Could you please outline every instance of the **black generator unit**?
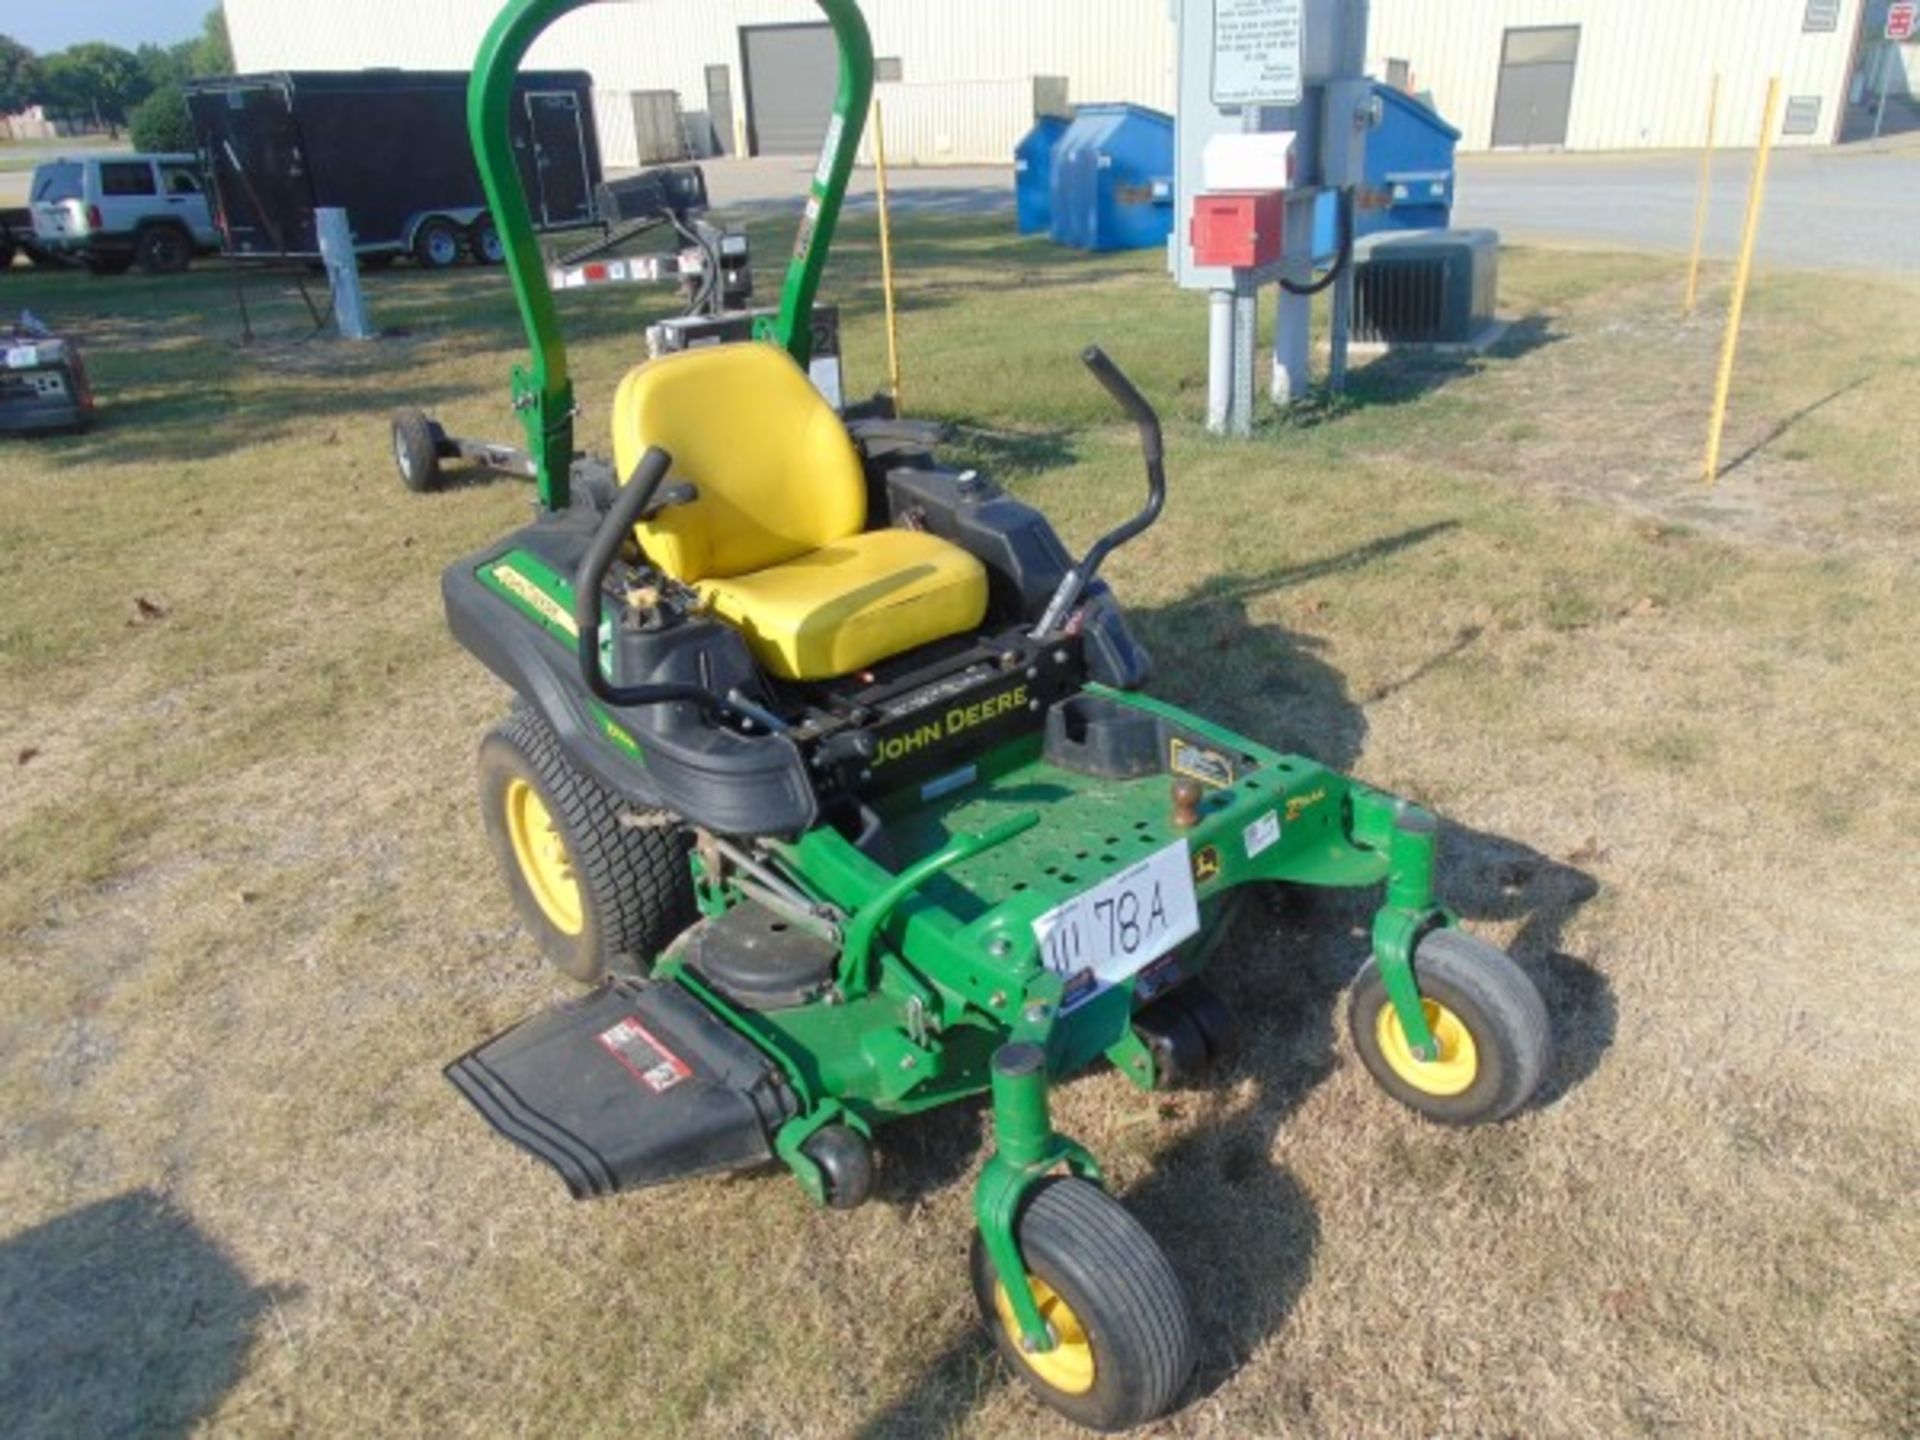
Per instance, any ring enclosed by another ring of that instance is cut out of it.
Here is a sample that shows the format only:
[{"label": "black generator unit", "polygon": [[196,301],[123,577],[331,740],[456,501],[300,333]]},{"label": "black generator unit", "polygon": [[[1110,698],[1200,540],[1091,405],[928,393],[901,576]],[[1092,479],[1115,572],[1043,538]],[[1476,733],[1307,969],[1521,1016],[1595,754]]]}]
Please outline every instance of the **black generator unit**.
[{"label": "black generator unit", "polygon": [[[345,209],[359,253],[374,256],[408,253],[436,269],[465,257],[496,264],[501,250],[475,162],[466,116],[468,73],[374,69],[342,72],[277,72],[196,80],[186,87],[188,107],[226,253],[249,257],[317,259],[316,208]],[[589,77],[585,72],[528,72],[518,76],[511,113],[516,152],[537,230],[560,230],[592,224],[603,176]]]},{"label": "black generator unit", "polygon": [[1355,296],[1352,337],[1355,343],[1400,347],[1416,345],[1474,345],[1496,322],[1498,278],[1498,235],[1494,230],[1465,230],[1380,232],[1355,241]]}]

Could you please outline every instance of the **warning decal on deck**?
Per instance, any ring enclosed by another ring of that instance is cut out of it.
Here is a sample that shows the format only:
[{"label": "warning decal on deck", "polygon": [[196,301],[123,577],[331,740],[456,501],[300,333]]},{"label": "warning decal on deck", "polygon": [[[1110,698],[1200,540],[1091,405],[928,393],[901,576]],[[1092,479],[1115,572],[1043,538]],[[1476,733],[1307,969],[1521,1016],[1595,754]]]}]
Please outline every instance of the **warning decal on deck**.
[{"label": "warning decal on deck", "polygon": [[1212,788],[1228,788],[1234,784],[1235,772],[1232,757],[1222,752],[1197,745],[1175,736],[1170,742],[1169,769],[1175,774],[1190,778]]},{"label": "warning decal on deck", "polygon": [[663,1093],[693,1075],[692,1069],[644,1027],[637,1017],[629,1016],[596,1036],[599,1043],[649,1090],[656,1095]]}]

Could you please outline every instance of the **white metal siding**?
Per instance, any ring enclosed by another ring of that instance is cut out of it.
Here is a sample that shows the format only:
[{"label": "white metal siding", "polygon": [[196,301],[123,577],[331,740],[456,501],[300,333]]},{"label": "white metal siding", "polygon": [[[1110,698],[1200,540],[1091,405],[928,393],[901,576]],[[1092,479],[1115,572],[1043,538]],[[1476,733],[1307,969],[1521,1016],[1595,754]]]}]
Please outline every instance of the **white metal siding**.
[{"label": "white metal siding", "polygon": [[[1034,126],[1034,82],[1030,79],[994,81],[877,84],[874,94],[882,116],[889,165],[1002,164],[1011,158],[1015,144]],[[872,164],[873,137],[870,129],[863,140],[859,163]]]},{"label": "white metal siding", "polygon": [[[1843,105],[1863,0],[1843,0],[1837,30],[1803,34],[1806,0],[1372,0],[1369,54],[1376,75],[1390,58],[1409,61],[1415,86],[1433,89],[1442,114],[1464,131],[1463,149],[1485,149],[1490,142],[1503,32],[1510,26],[1578,24],[1582,31],[1566,148],[1692,147],[1701,139],[1709,76],[1722,73],[1721,144],[1752,144],[1769,74],[1781,73],[1785,96],[1822,96],[1820,133],[1787,144],[1831,139]],[[1006,158],[1005,84],[1041,75],[1068,76],[1072,101],[1126,100],[1171,109],[1174,71],[1173,0],[972,0],[939,5],[930,0],[866,0],[876,53],[903,61],[899,127],[906,154],[934,159],[945,136],[954,159]],[[741,26],[818,20],[813,0],[626,0],[589,6],[560,20],[534,50],[532,64],[593,72],[607,165],[634,164],[630,91],[676,89],[686,110],[705,110],[705,66],[725,63],[731,72],[736,131],[746,93],[739,67]],[[317,13],[309,0],[225,0],[237,61],[242,69],[362,67],[468,68],[497,9],[496,0],[333,0]]]},{"label": "white metal siding", "polygon": [[1783,144],[1831,140],[1844,96],[1862,0],[1844,0],[1837,31],[1803,34],[1806,0],[1441,0],[1373,0],[1369,52],[1374,73],[1383,73],[1387,58],[1408,60],[1415,90],[1431,90],[1440,113],[1463,132],[1462,149],[1485,149],[1490,145],[1504,31],[1511,27],[1579,24],[1581,31],[1566,149],[1696,148],[1703,137],[1711,76],[1722,75],[1718,133],[1721,145],[1751,146],[1757,138],[1768,76],[1779,73],[1785,96],[1823,96],[1821,124],[1817,137],[1784,137]]},{"label": "white metal siding", "polygon": [[[937,5],[928,0],[868,0],[864,7],[878,55],[901,58],[906,85],[1025,80],[1035,75],[1068,75],[1074,101],[1131,100],[1170,110],[1173,98],[1173,44],[1169,0],[971,0],[961,5]],[[587,68],[606,95],[597,105],[607,165],[635,163],[626,91],[675,88],[686,110],[705,110],[705,66],[729,66],[737,121],[744,103],[739,32],[743,26],[818,21],[821,12],[811,0],[625,0],[588,6],[559,20],[533,50],[529,63],[544,68]],[[308,0],[226,0],[228,22],[239,69],[320,69],[388,65],[410,68],[469,68],[498,7],[495,0],[333,0],[317,14]],[[984,155],[979,136],[1005,130],[999,122],[978,134],[948,129],[968,154]],[[992,157],[1009,160],[1008,146]]]}]

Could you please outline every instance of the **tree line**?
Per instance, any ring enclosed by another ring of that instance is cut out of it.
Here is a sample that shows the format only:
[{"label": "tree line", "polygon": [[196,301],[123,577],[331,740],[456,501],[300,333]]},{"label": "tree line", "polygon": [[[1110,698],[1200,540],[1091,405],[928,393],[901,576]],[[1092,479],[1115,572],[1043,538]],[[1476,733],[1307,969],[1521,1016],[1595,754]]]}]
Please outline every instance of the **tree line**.
[{"label": "tree line", "polygon": [[190,78],[233,73],[232,53],[223,10],[217,6],[206,15],[200,35],[169,46],[146,43],[133,50],[103,42],[83,42],[43,56],[5,34],[0,34],[0,116],[40,105],[52,116],[110,127],[132,126],[138,148],[164,150],[190,148],[191,140],[180,86]]}]

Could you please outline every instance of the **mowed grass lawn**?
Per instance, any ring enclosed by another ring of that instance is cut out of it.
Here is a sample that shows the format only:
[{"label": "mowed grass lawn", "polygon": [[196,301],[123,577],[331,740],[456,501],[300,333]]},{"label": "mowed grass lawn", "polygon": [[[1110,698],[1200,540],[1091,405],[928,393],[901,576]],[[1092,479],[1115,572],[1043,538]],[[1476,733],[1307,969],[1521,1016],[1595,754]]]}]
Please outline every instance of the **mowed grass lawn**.
[{"label": "mowed grass lawn", "polygon": [[[1920,289],[1768,274],[1754,292],[1721,485],[1696,480],[1724,290],[1683,321],[1677,267],[1659,259],[1519,251],[1503,259],[1509,342],[1483,363],[1364,370],[1352,398],[1232,445],[1202,434],[1205,306],[1172,290],[1153,255],[1090,259],[1003,237],[996,222],[926,219],[902,228],[908,408],[960,422],[959,446],[1085,542],[1140,499],[1133,435],[1074,358],[1099,339],[1168,413],[1173,497],[1163,522],[1111,564],[1169,697],[1435,806],[1448,817],[1443,883],[1471,926],[1511,948],[1549,997],[1560,1055],[1540,1105],[1500,1128],[1454,1134],[1400,1111],[1365,1078],[1345,1037],[1340,988],[1363,953],[1364,899],[1247,913],[1216,969],[1246,1023],[1246,1047],[1211,1087],[1145,1098],[1104,1070],[1059,1092],[1058,1122],[1095,1149],[1188,1283],[1202,1361],[1167,1435],[1861,1435],[1920,1431],[1919,887],[1914,836],[1920,825],[1920,461],[1909,380],[1920,357]],[[499,274],[371,276],[380,343],[310,341],[285,279],[249,289],[260,342],[243,348],[227,276],[211,265],[175,280],[8,273],[0,293],[86,341],[103,405],[93,434],[0,445],[0,947],[0,1427],[15,1435],[139,1434],[835,1436],[1064,1434],[1002,1371],[977,1331],[964,1266],[984,1115],[952,1112],[889,1133],[878,1202],[830,1215],[772,1171],[581,1206],[465,1108],[437,1073],[448,1058],[567,991],[515,925],[475,812],[473,749],[508,698],[443,630],[440,568],[524,518],[530,494],[509,482],[408,496],[389,459],[386,412],[419,403],[461,432],[515,439],[504,384],[520,338]],[[623,291],[565,300],[589,444],[602,444],[611,392],[666,298]],[[871,219],[855,219],[834,271],[855,393],[878,385],[883,352]]]}]

